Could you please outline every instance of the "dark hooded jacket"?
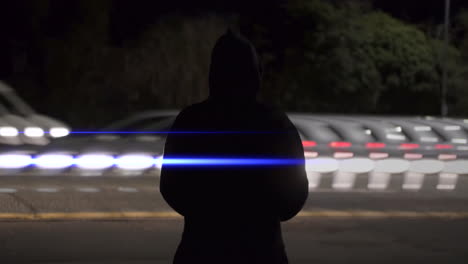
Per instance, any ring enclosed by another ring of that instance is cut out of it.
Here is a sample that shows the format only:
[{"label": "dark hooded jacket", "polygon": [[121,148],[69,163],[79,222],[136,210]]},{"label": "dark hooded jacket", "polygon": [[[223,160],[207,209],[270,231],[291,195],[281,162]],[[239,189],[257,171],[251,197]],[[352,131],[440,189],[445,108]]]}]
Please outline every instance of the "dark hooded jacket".
[{"label": "dark hooded jacket", "polygon": [[[175,166],[163,166],[161,171],[160,190],[164,198],[173,209],[184,216],[185,223],[182,238],[174,259],[174,263],[237,263],[288,263],[282,239],[280,222],[290,219],[300,211],[308,195],[308,184],[304,164],[298,165],[193,167]],[[284,113],[260,103],[256,99],[261,80],[260,68],[256,53],[252,45],[242,37],[229,31],[219,39],[213,50],[209,76],[210,92],[209,98],[203,102],[187,107],[176,118],[172,131],[185,132],[211,132],[209,133],[174,133],[168,135],[164,152],[164,158],[188,157],[234,157],[253,158],[264,157],[304,159],[304,154],[300,138],[295,128]]]}]

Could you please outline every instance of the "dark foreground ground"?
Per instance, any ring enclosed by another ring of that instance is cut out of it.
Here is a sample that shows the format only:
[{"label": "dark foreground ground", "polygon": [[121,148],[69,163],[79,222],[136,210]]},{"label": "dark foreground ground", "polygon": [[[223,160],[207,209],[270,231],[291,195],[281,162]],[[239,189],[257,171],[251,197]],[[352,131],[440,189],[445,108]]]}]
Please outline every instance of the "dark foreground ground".
[{"label": "dark foreground ground", "polygon": [[[466,220],[430,219],[345,219],[300,217],[283,225],[284,237],[291,263],[303,264],[316,263],[459,263],[468,263],[468,230]],[[177,245],[181,230],[182,219],[158,219],[156,220],[111,221],[78,221],[4,222],[0,224],[1,263],[78,263],[82,264],[117,263],[139,264],[148,263],[169,263]]]},{"label": "dark foreground ground", "polygon": [[[170,263],[181,234],[183,221],[167,207],[159,194],[155,178],[118,178],[2,177],[0,181],[0,263],[57,263],[91,264],[112,263],[123,264]],[[431,191],[407,192],[402,191],[370,192],[359,190],[340,192],[329,190],[320,190],[311,194],[304,209],[299,216],[283,225],[283,233],[291,264],[393,263],[411,264],[418,263],[468,263],[468,194],[463,190],[452,192]]]}]

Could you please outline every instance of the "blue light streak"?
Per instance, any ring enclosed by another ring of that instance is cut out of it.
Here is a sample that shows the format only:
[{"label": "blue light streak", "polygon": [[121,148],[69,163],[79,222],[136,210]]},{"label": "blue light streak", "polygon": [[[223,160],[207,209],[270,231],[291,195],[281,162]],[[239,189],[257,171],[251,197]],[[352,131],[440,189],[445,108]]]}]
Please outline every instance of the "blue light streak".
[{"label": "blue light streak", "polygon": [[[72,131],[68,134],[263,134],[282,133],[286,133],[284,132],[262,131]],[[45,134],[50,134],[50,131],[44,131]],[[24,133],[24,131],[20,131],[17,133]]]},{"label": "blue light streak", "polygon": [[[197,167],[242,166],[280,166],[305,165],[305,160],[301,159],[267,158],[217,158],[213,157],[193,158],[182,157],[172,158],[153,157],[143,156],[141,158],[134,157],[130,165],[136,168],[147,169],[154,166],[159,167],[163,166],[178,167]],[[82,169],[93,169],[96,165],[100,171],[115,166],[119,167],[119,159],[121,156],[115,156],[88,154],[82,156],[57,155],[56,160],[53,158],[44,159],[40,160],[40,157],[32,157],[29,155],[0,155],[0,169],[13,167],[24,168],[30,166],[40,166],[46,169],[48,168],[65,169],[80,164],[80,159],[84,157],[86,165],[81,164]],[[96,156],[90,165],[89,155]],[[105,168],[100,168],[100,164],[106,164]],[[152,165],[148,158],[153,160]]]},{"label": "blue light streak", "polygon": [[[269,158],[170,158],[162,160],[162,165],[165,166],[273,166],[296,165],[305,164],[305,161],[301,159],[291,159]],[[158,161],[161,163],[161,160]]]}]

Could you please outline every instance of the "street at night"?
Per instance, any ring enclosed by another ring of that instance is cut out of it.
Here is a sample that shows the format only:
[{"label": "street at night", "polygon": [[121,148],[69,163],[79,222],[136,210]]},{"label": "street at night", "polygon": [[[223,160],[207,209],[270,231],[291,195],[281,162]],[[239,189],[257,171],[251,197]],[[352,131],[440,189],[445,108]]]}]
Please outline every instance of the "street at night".
[{"label": "street at night", "polygon": [[[183,226],[182,218],[168,207],[159,194],[157,177],[151,176],[131,178],[112,177],[102,178],[64,177],[39,177],[23,176],[27,178],[9,177],[1,179],[2,186],[9,186],[1,190],[0,248],[2,263],[136,263],[170,263],[180,238]],[[378,192],[359,189],[340,191],[324,188],[311,192],[304,208],[296,218],[282,225],[284,238],[291,263],[394,263],[464,263],[468,257],[466,249],[468,206],[468,181],[462,180],[457,186],[458,191],[446,192],[422,189],[418,192],[391,190]]]},{"label": "street at night", "polygon": [[429,264],[468,264],[468,0],[389,1],[385,0],[266,0],[248,1],[178,0],[164,1],[142,0],[13,0],[1,4],[0,27],[0,264]]}]

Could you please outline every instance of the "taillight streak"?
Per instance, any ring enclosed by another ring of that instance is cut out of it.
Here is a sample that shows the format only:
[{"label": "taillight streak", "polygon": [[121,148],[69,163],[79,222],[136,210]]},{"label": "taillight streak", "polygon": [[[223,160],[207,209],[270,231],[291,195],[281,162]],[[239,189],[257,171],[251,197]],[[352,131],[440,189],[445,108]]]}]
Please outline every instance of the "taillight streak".
[{"label": "taillight streak", "polygon": [[375,142],[370,142],[366,144],[366,148],[371,149],[376,149],[385,148],[386,146],[386,144],[385,143]]},{"label": "taillight streak", "polygon": [[403,143],[401,144],[400,145],[400,149],[408,150],[411,149],[416,149],[420,147],[420,145],[415,143]]},{"label": "taillight streak", "polygon": [[348,148],[352,146],[353,145],[349,142],[346,142],[337,141],[333,142],[330,142],[329,145],[330,147],[335,148]]},{"label": "taillight streak", "polygon": [[303,148],[304,147],[314,147],[318,144],[314,141],[302,141]]},{"label": "taillight streak", "polygon": [[435,149],[453,149],[453,145],[447,144],[437,144],[436,146],[435,144]]}]

